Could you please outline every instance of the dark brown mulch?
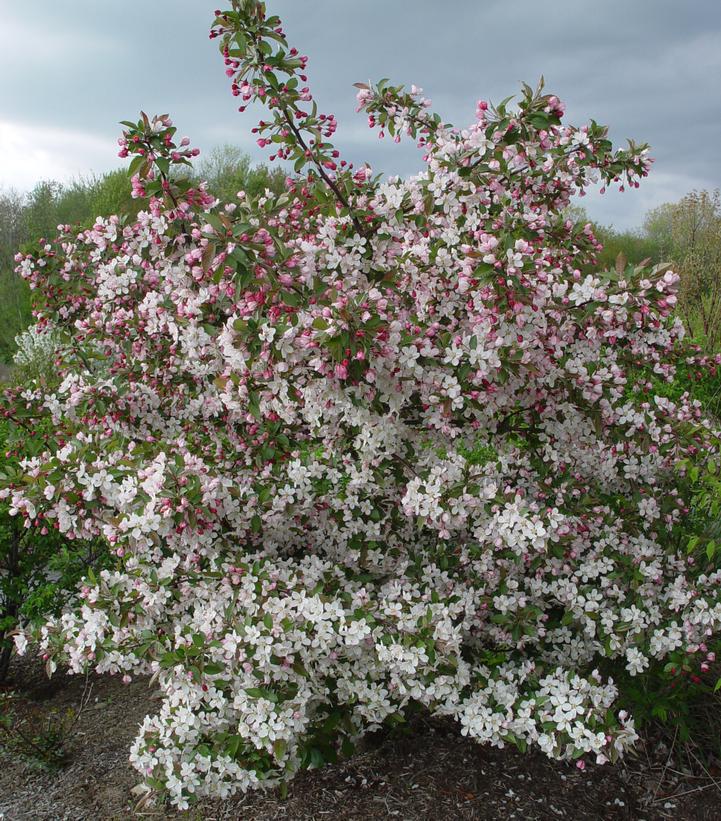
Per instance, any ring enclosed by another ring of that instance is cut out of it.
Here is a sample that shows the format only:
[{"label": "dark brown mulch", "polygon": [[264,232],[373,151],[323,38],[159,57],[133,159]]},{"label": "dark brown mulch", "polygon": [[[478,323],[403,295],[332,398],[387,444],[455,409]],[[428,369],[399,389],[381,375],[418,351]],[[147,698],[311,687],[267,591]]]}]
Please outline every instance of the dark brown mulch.
[{"label": "dark brown mulch", "polygon": [[[569,819],[603,821],[672,819],[721,820],[721,783],[717,787],[715,774],[676,763],[673,752],[656,744],[622,766],[589,767],[583,772],[569,765],[552,762],[543,756],[482,747],[460,736],[455,725],[441,721],[417,719],[404,734],[369,738],[365,751],[338,765],[300,774],[292,783],[284,800],[277,792],[255,793],[225,801],[209,802],[180,815],[164,808],[155,808],[153,817],[255,821],[317,819],[344,821],[396,818],[410,821],[458,819],[523,820]],[[127,762],[128,748],[144,715],[154,709],[153,695],[143,680],[124,685],[115,678],[94,678],[88,705],[81,715],[68,746],[68,763],[60,769],[48,770],[13,756],[0,754],[0,817],[6,821],[83,821],[91,819],[126,819],[133,816],[136,799],[130,791],[139,779]],[[18,711],[27,718],[77,706],[83,696],[84,679],[57,674],[48,682],[41,667],[23,660],[13,664],[13,687],[19,696]]]}]

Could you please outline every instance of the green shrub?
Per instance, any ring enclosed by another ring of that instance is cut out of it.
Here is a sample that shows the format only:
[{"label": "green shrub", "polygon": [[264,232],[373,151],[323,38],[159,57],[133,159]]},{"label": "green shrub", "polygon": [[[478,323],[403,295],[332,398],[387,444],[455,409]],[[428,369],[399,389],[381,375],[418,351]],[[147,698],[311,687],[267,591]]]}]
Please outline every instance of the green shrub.
[{"label": "green shrub", "polygon": [[[38,518],[25,527],[26,521],[20,515],[11,515],[11,506],[8,500],[1,500],[0,505],[0,681],[6,677],[13,648],[11,633],[19,623],[42,623],[48,615],[58,613],[88,569],[106,563],[107,557],[105,546],[98,542],[89,543],[70,540],[60,535],[51,522]],[[8,420],[1,420],[0,425],[0,473],[7,476],[17,471],[19,459],[30,457],[44,448],[47,440],[40,432],[27,431]]]}]

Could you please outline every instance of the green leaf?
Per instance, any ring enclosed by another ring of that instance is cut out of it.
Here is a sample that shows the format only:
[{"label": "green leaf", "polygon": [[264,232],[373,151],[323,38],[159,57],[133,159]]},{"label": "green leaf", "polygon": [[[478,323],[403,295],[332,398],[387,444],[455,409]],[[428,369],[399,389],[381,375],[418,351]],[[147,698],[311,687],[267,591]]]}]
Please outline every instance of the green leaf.
[{"label": "green leaf", "polygon": [[264,688],[246,688],[246,693],[253,698],[265,699],[274,703],[278,703],[278,695],[274,691]]},{"label": "green leaf", "polygon": [[226,751],[227,755],[231,758],[236,758],[242,742],[242,736],[235,735],[230,737],[230,738],[226,744]]},{"label": "green leaf", "polygon": [[281,293],[281,299],[283,303],[292,307],[296,307],[300,306],[301,302],[301,297],[298,293],[290,291],[285,291]]},{"label": "green leaf", "polygon": [[208,213],[203,216],[204,221],[212,227],[216,231],[220,233],[225,234],[226,228],[224,224],[218,214],[212,213]]},{"label": "green leaf", "polygon": [[142,165],[146,163],[146,158],[142,156],[135,156],[131,162],[128,169],[128,175],[132,176],[137,173],[138,173]]}]

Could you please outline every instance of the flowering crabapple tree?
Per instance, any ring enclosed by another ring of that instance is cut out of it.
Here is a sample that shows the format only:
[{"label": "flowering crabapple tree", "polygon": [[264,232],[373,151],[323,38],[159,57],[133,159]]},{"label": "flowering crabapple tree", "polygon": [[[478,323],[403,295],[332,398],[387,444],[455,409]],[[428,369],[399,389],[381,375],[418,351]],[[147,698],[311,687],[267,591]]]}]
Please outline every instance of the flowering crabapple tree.
[{"label": "flowering crabapple tree", "polygon": [[212,25],[238,103],[263,103],[269,112],[255,130],[259,144],[295,169],[284,192],[220,203],[177,171],[197,154],[164,115],[125,123],[120,154],[131,158],[132,190],[145,204],[137,218],[110,217],[81,232],[62,226],[57,239],[18,259],[18,269],[35,290],[37,320],[62,336],[55,363],[63,381],[52,393],[30,384],[9,397],[8,413],[24,420],[51,418],[58,447],[23,463],[24,477],[2,491],[25,522],[47,521],[71,538],[106,538],[117,558],[116,568],[87,576],[73,606],[35,635],[51,672],[61,660],[74,671],[153,676],[164,694],[159,712],[145,719],[130,755],[151,790],[167,793],[176,805],[274,783],[348,752],[363,733],[399,719],[411,704],[457,720],[463,733],[483,743],[537,748],[558,759],[616,760],[636,739],[633,717],[622,708],[614,674],[635,675],[704,646],[721,622],[717,565],[687,553],[682,534],[690,486],[680,463],[696,464],[713,432],[696,403],[655,397],[632,370],[642,361],[658,378],[671,379],[684,328],[672,315],[678,278],[671,270],[635,268],[593,272],[599,245],[589,225],[574,224],[565,214],[572,197],[594,183],[636,186],[651,164],[644,145],[614,151],[602,126],[565,126],[559,98],[525,87],[517,105],[477,103],[473,124],[459,130],[442,121],[416,87],[359,84],[358,105],[381,135],[417,142],[426,168],[410,179],[386,178],[342,160],[331,142],[337,120],[320,111],[306,83],[306,57],[288,46],[281,22],[255,0],[236,0]]}]

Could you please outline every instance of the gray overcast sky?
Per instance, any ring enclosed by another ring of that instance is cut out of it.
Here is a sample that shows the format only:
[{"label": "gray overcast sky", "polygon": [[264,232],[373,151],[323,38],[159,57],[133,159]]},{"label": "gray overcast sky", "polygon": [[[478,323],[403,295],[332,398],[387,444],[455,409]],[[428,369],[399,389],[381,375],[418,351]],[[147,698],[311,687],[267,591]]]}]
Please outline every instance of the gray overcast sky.
[{"label": "gray overcast sky", "polygon": [[[420,169],[419,154],[411,143],[379,142],[355,109],[355,81],[385,77],[422,86],[443,118],[463,126],[472,120],[476,98],[497,101],[545,75],[548,89],[567,102],[568,121],[579,125],[591,118],[610,126],[614,142],[630,137],[651,143],[656,164],[641,189],[624,194],[590,195],[584,202],[592,218],[621,227],[639,226],[647,209],[696,188],[721,186],[721,0],[364,0],[269,0],[268,8],[282,17],[290,42],[310,56],[309,81],[322,110],[335,113],[340,123],[336,142],[348,159],[370,162],[376,170],[404,174]],[[0,186],[27,189],[42,178],[68,179],[79,174],[117,167],[118,120],[134,118],[141,108],[150,113],[170,113],[178,127],[203,150],[228,141],[244,147],[259,161],[264,155],[249,134],[259,113],[238,114],[215,43],[206,39],[214,7],[224,7],[223,0],[0,0]]]}]

